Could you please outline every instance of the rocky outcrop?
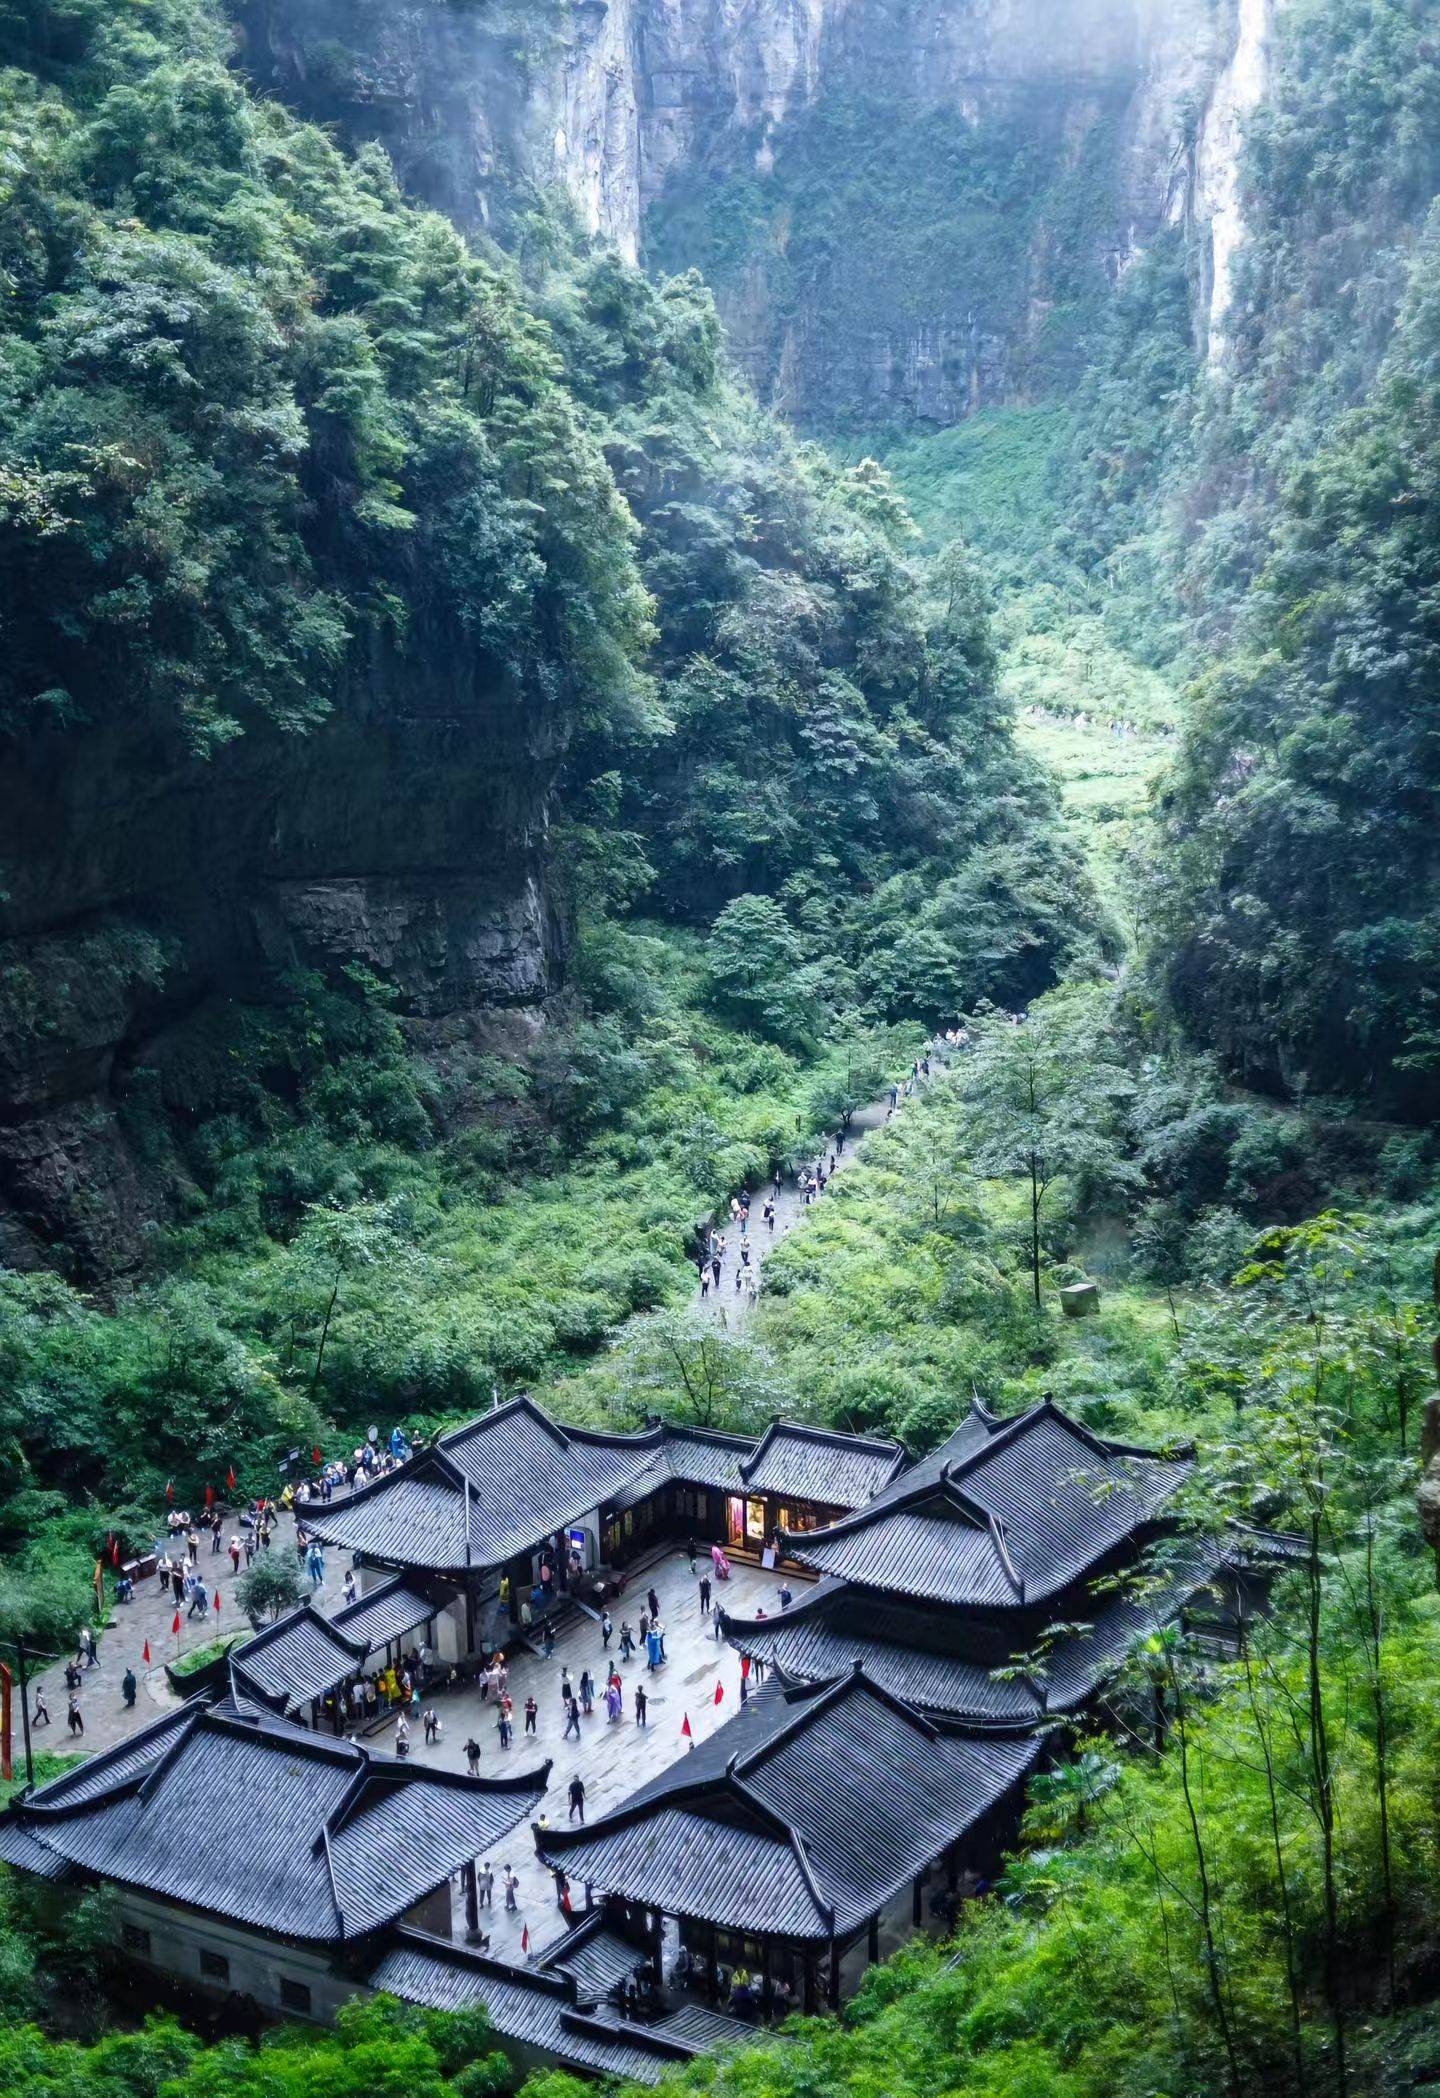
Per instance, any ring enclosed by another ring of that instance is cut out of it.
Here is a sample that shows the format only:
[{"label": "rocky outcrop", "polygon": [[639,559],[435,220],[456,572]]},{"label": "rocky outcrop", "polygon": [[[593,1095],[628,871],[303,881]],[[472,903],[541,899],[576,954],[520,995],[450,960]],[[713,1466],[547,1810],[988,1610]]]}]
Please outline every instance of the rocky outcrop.
[{"label": "rocky outcrop", "polygon": [[[587,227],[629,257],[701,265],[711,277],[736,357],[761,393],[801,421],[957,420],[985,402],[1028,399],[1069,379],[1064,338],[1082,325],[1075,309],[1113,283],[1159,227],[1183,217],[1196,237],[1198,336],[1217,342],[1237,237],[1235,166],[1241,119],[1260,89],[1270,0],[525,0],[242,0],[244,60],[260,82],[313,116],[386,143],[406,184],[468,225],[502,227],[517,185],[563,186]],[[1054,197],[997,268],[990,244],[958,238],[916,258],[867,226],[852,229],[869,251],[792,269],[783,199],[742,236],[734,232],[753,182],[784,163],[807,119],[857,93],[894,129],[896,147],[928,111],[954,116],[945,154],[992,153],[999,138],[1026,180]],[[692,252],[676,206],[719,196],[724,254]]]},{"label": "rocky outcrop", "polygon": [[393,984],[415,1026],[441,1025],[449,1014],[532,1007],[549,989],[561,946],[545,880],[546,801],[556,756],[541,734],[519,739],[520,710],[384,664],[311,735],[291,738],[260,724],[205,761],[125,724],[12,750],[0,774],[0,824],[7,841],[8,894],[0,908],[0,1260],[15,1266],[53,1259],[87,1280],[137,1263],[147,1226],[173,1202],[177,1162],[150,1112],[213,1113],[196,1016],[208,1021],[209,1055],[224,1059],[228,1009],[285,999],[291,971],[363,965]]}]

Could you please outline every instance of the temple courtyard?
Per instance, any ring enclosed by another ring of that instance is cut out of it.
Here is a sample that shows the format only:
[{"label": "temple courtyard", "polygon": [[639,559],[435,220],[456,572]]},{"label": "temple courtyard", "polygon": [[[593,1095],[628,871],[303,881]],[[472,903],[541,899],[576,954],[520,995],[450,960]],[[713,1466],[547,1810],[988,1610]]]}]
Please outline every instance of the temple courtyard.
[{"label": "temple courtyard", "polygon": [[[714,1617],[701,1617],[699,1578],[710,1566],[703,1551],[693,1577],[685,1550],[669,1550],[631,1573],[624,1595],[613,1609],[614,1633],[607,1657],[598,1622],[582,1612],[561,1625],[552,1659],[517,1648],[509,1665],[516,1734],[508,1751],[500,1748],[495,1707],[472,1685],[432,1700],[444,1723],[440,1743],[426,1746],[420,1726],[411,1729],[411,1760],[423,1766],[465,1770],[465,1742],[472,1737],[481,1744],[480,1774],[491,1777],[530,1769],[553,1758],[550,1785],[539,1810],[554,1828],[568,1825],[568,1787],[575,1774],[585,1783],[587,1823],[612,1810],[740,1711],[741,1659],[733,1648],[714,1637]],[[481,1917],[495,1955],[520,1961],[522,1933],[528,1927],[532,1955],[565,1932],[552,1875],[537,1859],[528,1827],[516,1830],[503,1857],[496,1857],[495,1914]],[[731,1578],[715,1588],[715,1598],[729,1610],[780,1612],[780,1581],[773,1572],[733,1560]],[[660,1601],[668,1661],[652,1674],[639,1649],[628,1666],[619,1659],[619,1627],[627,1617],[633,1632],[652,1584]],[[565,1667],[576,1690],[587,1665],[597,1685],[595,1709],[582,1723],[582,1738],[565,1740],[561,1682]],[[602,1694],[611,1656],[621,1671],[625,1716],[613,1724],[606,1719]],[[503,1909],[502,1877],[508,1862],[520,1877],[516,1914]],[[394,1721],[387,1721],[366,1743],[383,1752],[393,1751]],[[634,1687],[643,1682],[648,1698],[648,1724],[641,1729],[634,1717]],[[523,1705],[531,1694],[538,1705],[536,1737],[523,1733]],[[454,1932],[464,1936],[463,1907],[458,1886],[454,1891]],[[791,1572],[790,1585],[798,1598],[809,1586]],[[571,1895],[577,1914],[583,1905],[583,1888],[576,1886]],[[688,1715],[690,1740],[681,1730]]]}]

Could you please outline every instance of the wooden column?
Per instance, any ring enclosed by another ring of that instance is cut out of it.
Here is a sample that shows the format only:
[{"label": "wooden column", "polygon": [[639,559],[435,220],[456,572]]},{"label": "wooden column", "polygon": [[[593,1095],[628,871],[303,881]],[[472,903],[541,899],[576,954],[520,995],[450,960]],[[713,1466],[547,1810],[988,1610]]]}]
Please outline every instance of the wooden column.
[{"label": "wooden column", "polygon": [[718,2006],[719,1998],[717,1944],[717,1933],[714,1921],[707,1923],[707,1933],[709,1972],[709,1992],[712,2006]]},{"label": "wooden column", "polygon": [[840,2000],[840,1948],[833,1934],[829,1942],[830,1974],[828,1996],[829,2007],[833,2011],[838,2011]]},{"label": "wooden column", "polygon": [[914,1877],[912,1892],[912,1922],[917,1928],[923,1923],[923,1894],[924,1874],[923,1870]]},{"label": "wooden column", "polygon": [[877,1963],[880,1957],[879,1948],[879,1919],[878,1914],[870,1919],[868,1930],[867,1951],[868,1959],[871,1964]]},{"label": "wooden column", "polygon": [[466,1859],[462,1870],[467,1934],[473,1937],[479,1936],[478,1891],[476,1870],[474,1858]]},{"label": "wooden column", "polygon": [[815,1960],[813,1955],[806,1953],[803,1957],[803,2009],[806,2016],[814,2016],[817,2009],[817,1993]]}]

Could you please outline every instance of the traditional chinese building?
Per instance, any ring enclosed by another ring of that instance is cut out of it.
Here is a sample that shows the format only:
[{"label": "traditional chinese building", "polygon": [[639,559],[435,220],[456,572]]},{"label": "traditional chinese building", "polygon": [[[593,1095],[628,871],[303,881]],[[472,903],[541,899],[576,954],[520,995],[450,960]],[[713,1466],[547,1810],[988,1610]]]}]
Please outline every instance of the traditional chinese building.
[{"label": "traditional chinese building", "polygon": [[858,1664],[831,1685],[798,1690],[770,1682],[696,1750],[588,1828],[535,1829],[541,1859],[598,1900],[660,1968],[665,1919],[673,1919],[689,1962],[713,1982],[719,1967],[750,1969],[767,1999],[777,1980],[807,2009],[835,2003],[866,1962],[920,1921],[924,1882],[933,1869],[993,1863],[999,1851],[1004,1805],[1039,1756],[1041,1741],[1029,1732],[962,1733],[928,1720],[869,1677]]},{"label": "traditional chinese building", "polygon": [[106,1884],[117,1892],[121,1949],[129,1960],[177,1982],[224,1997],[248,1997],[271,2013],[326,2018],[355,1991],[391,1927],[403,1923],[444,1940],[451,1932],[450,1874],[459,1872],[473,1889],[474,1861],[535,1812],[549,1767],[510,1778],[482,1779],[404,1764],[293,1725],[233,1693],[213,1705],[197,1698],[167,1714],[122,1745],[99,1754],[11,1805],[0,1819],[0,1859],[44,1879]]},{"label": "traditional chinese building", "polygon": [[1189,1453],[1166,1456],[1099,1438],[1048,1402],[1005,1421],[978,1407],[947,1442],[882,1489],[866,1506],[814,1531],[782,1537],[784,1551],[822,1579],[787,1611],[765,1617],[724,1619],[731,1643],[793,1685],[829,1681],[860,1663],[875,1681],[925,1712],[978,1725],[1018,1725],[1081,1708],[1124,1664],[1139,1637],[1188,1612],[1223,1638],[1249,1608],[1265,1564],[1285,1555],[1287,1540],[1229,1528],[1218,1538],[1177,1530],[1172,1503],[1192,1469]]},{"label": "traditional chinese building", "polygon": [[761,1555],[781,1535],[802,1535],[866,1504],[894,1478],[906,1460],[902,1445],[777,1420],[758,1438],[655,1421],[633,1435],[560,1425],[531,1400],[522,1397],[446,1434],[408,1466],[305,1518],[307,1528],[322,1540],[349,1548],[371,1576],[399,1575],[412,1585],[447,1580],[455,1598],[436,1619],[437,1653],[448,1660],[483,1649],[495,1630],[494,1607],[504,1582],[513,1619],[524,1597],[539,1592],[547,1558],[559,1581],[572,1554],[587,1568],[621,1568],[659,1541],[688,1539]]}]

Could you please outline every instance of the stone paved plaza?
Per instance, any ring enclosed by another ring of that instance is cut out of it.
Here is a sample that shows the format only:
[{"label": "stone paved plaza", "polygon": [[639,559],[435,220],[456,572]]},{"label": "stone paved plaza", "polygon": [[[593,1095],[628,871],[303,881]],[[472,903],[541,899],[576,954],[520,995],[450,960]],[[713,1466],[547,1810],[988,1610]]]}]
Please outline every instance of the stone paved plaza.
[{"label": "stone paved plaza", "polygon": [[[500,1750],[494,1709],[473,1687],[435,1702],[443,1721],[443,1740],[428,1748],[418,1725],[411,1729],[412,1761],[465,1769],[464,1743],[472,1736],[482,1745],[481,1775],[521,1772],[553,1757],[552,1782],[540,1809],[553,1826],[566,1826],[568,1783],[577,1772],[586,1786],[586,1820],[595,1820],[689,1751],[680,1728],[688,1712],[694,1740],[703,1740],[740,1710],[740,1658],[699,1614],[698,1577],[691,1576],[687,1554],[674,1551],[633,1575],[613,1613],[615,1629],[610,1648],[624,1684],[624,1718],[611,1724],[599,1696],[579,1742],[565,1741],[560,1672],[567,1665],[575,1686],[587,1664],[600,1692],[608,1669],[598,1624],[585,1616],[573,1621],[560,1632],[552,1660],[522,1652],[509,1671],[517,1730],[510,1750]],[[565,1930],[552,1877],[538,1862],[528,1828],[516,1830],[505,1857],[496,1858],[495,1916],[481,1919],[497,1956],[521,1959],[521,1933],[527,1924],[534,1953]],[[626,1617],[634,1630],[651,1584],[659,1596],[669,1661],[652,1675],[638,1652],[628,1667],[618,1660],[619,1626]],[[727,1606],[748,1613],[781,1609],[776,1575],[733,1561],[731,1579],[715,1592]],[[518,1914],[504,1913],[500,1883],[505,1862],[513,1863],[521,1881]],[[647,1728],[635,1724],[633,1691],[643,1680],[649,1700]],[[538,1702],[537,1736],[523,1735],[523,1703],[532,1693]],[[373,1746],[388,1752],[393,1745],[393,1724],[371,1737]],[[454,1918],[455,1935],[463,1936],[464,1918],[457,1888]],[[583,1903],[583,1889],[575,1887],[571,1897],[577,1912]],[[723,1686],[723,1702],[714,1704],[716,1684]]]},{"label": "stone paved plaza", "polygon": [[[687,1713],[697,1743],[740,1710],[740,1660],[700,1615],[698,1583],[684,1551],[675,1551],[633,1574],[615,1612],[611,1648],[624,1682],[624,1718],[611,1725],[599,1695],[579,1741],[565,1741],[560,1671],[567,1666],[576,1687],[587,1664],[601,1692],[607,1670],[598,1623],[582,1613],[561,1629],[551,1661],[521,1650],[509,1669],[516,1729],[510,1750],[500,1749],[495,1709],[474,1686],[433,1699],[442,1719],[442,1739],[428,1746],[418,1720],[412,1723],[410,1755],[412,1763],[464,1770],[466,1741],[473,1736],[482,1746],[481,1775],[520,1773],[553,1758],[551,1784],[541,1810],[555,1826],[566,1825],[568,1784],[577,1772],[586,1786],[586,1818],[594,1820],[688,1751],[681,1727]],[[144,1583],[133,1604],[118,1607],[100,1641],[100,1665],[87,1673],[81,1693],[86,1736],[73,1742],[67,1731],[63,1662],[40,1675],[53,1724],[34,1733],[36,1752],[88,1754],[120,1742],[176,1703],[162,1663],[238,1624],[229,1555],[212,1557],[205,1537],[199,1563],[208,1585],[220,1580],[222,1605],[204,1627],[184,1617],[179,1641],[170,1632],[176,1605],[154,1579]],[[527,1924],[534,1953],[564,1930],[552,1879],[536,1858],[529,1827],[517,1829],[496,1869],[495,1915],[484,1919],[496,1955],[521,1959],[521,1933]],[[619,1626],[627,1616],[634,1630],[651,1584],[660,1598],[669,1661],[652,1675],[639,1651],[628,1666],[619,1662]],[[732,1561],[731,1580],[716,1589],[717,1598],[742,1615],[780,1610],[778,1578],[758,1568]],[[340,1606],[348,1553],[329,1550],[324,1586],[310,1592],[327,1613]],[[500,1884],[504,1863],[513,1863],[520,1878],[519,1911],[505,1914]],[[379,1756],[394,1754],[395,1728],[393,1719],[359,1738]],[[127,1664],[134,1666],[141,1686],[134,1711],[124,1706],[120,1685]],[[283,1516],[271,1550],[294,1551],[294,1520]],[[648,1727],[635,1724],[633,1691],[643,1680],[649,1700]],[[538,1702],[537,1733],[532,1740],[523,1734],[523,1704],[532,1693]],[[463,1904],[454,1889],[454,1928],[464,1935]],[[148,1638],[153,1660],[147,1671],[141,1657]],[[723,1686],[723,1702],[714,1704],[716,1684]],[[797,1596],[806,1584],[791,1574]],[[584,1890],[571,1895],[578,1911]],[[699,1572],[710,1564],[702,1551]]]}]

